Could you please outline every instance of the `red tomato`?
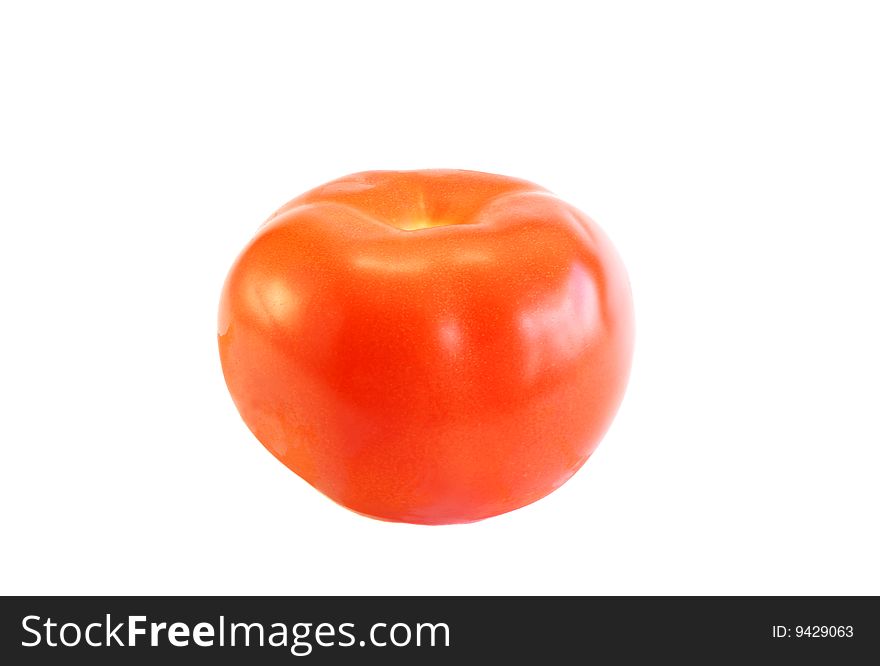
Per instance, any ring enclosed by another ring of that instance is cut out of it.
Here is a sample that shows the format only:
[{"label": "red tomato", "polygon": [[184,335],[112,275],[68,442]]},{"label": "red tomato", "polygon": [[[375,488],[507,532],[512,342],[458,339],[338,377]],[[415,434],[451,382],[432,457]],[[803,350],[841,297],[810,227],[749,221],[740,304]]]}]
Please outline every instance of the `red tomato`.
[{"label": "red tomato", "polygon": [[606,236],[588,217],[535,184],[503,176],[456,170],[362,172],[336,180],[303,194],[280,209],[261,228],[233,265],[223,289],[219,319],[219,349],[227,386],[246,424],[271,453],[318,490],[356,512],[385,520],[432,524],[474,521],[522,507],[557,489],[587,460],[606,431],[621,400],[629,372],[633,341],[631,292],[624,267]]}]

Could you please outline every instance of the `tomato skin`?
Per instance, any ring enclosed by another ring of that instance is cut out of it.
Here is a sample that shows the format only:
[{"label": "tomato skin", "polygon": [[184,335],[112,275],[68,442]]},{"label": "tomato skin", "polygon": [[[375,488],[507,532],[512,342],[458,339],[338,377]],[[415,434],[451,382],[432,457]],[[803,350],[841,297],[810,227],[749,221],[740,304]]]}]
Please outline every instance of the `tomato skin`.
[{"label": "tomato skin", "polygon": [[539,499],[564,483],[589,457],[609,425],[623,396],[632,357],[633,315],[629,282],[621,261],[603,232],[585,215],[531,182],[463,170],[356,173],[312,190],[285,205],[264,224],[233,265],[221,294],[218,339],[225,379],[238,410],[253,433],[280,461],[335,501],[359,513],[386,520],[428,524],[471,522],[509,511]]}]

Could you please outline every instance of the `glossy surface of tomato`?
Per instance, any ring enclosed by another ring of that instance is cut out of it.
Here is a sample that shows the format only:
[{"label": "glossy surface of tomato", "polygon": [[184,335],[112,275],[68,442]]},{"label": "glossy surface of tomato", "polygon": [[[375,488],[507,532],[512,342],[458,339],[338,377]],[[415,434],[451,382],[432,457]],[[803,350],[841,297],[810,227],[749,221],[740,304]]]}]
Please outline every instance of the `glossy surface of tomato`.
[{"label": "glossy surface of tomato", "polygon": [[603,232],[585,215],[538,186],[522,180],[470,171],[362,172],[331,182],[290,201],[264,224],[233,265],[223,289],[219,319],[219,349],[226,382],[239,412],[255,436],[282,462],[324,494],[354,511],[385,520],[435,524],[475,521],[532,503],[561,485],[586,461],[610,424],[622,398],[629,371],[633,340],[631,291],[623,265]]}]

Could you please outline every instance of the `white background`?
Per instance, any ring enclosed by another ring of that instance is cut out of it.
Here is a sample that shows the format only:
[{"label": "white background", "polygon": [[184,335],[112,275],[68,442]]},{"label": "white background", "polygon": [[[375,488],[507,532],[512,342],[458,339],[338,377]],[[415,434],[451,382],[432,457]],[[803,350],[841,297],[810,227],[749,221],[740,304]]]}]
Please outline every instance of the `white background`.
[{"label": "white background", "polygon": [[[551,3],[528,3],[8,3],[0,11],[0,593],[251,593],[880,594],[878,527],[880,451],[880,262],[880,38],[876,5],[841,2]],[[222,281],[234,257],[270,212],[301,191],[364,168],[466,167],[536,180],[591,215],[611,235],[631,272],[638,324],[635,364],[627,397],[609,434],[587,465],[562,489],[528,508],[472,525],[433,528],[376,522],[337,507],[273,459],[244,427],[224,386],[216,348],[216,310]]]}]

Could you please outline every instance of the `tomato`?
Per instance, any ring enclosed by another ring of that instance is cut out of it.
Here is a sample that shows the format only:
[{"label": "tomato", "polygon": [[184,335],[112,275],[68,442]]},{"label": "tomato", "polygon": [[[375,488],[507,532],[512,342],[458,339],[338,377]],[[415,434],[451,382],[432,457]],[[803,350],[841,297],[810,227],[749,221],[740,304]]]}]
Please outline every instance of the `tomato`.
[{"label": "tomato", "polygon": [[280,461],[333,500],[361,514],[385,520],[429,524],[473,522],[527,505],[559,487],[586,461],[609,426],[624,393],[632,356],[633,318],[630,287],[624,267],[605,234],[585,215],[534,183],[503,176],[459,170],[369,171],[338,179],[303,194],[278,210],[260,229],[235,262],[223,287],[219,317],[219,350],[226,382],[239,412],[258,440]]}]

